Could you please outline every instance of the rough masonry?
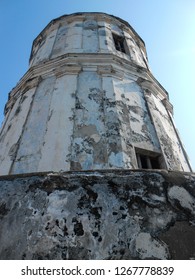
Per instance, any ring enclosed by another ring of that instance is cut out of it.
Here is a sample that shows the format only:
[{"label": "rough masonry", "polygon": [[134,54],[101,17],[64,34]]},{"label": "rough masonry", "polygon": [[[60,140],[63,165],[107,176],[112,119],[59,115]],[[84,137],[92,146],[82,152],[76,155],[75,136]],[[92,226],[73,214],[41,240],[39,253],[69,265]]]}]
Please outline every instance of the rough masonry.
[{"label": "rough masonry", "polygon": [[189,173],[158,171],[100,170],[99,171],[55,173],[43,174],[14,175],[0,178],[0,241],[0,259],[109,259],[195,259],[195,174]]}]

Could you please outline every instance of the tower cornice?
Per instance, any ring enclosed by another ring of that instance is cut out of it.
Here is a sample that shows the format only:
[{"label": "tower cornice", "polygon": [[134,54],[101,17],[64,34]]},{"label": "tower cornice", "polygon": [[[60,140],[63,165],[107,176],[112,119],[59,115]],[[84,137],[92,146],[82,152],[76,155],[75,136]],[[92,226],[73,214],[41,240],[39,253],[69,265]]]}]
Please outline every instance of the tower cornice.
[{"label": "tower cornice", "polygon": [[99,74],[106,75],[111,75],[117,78],[122,78],[124,74],[129,72],[132,76],[133,74],[136,80],[139,76],[140,85],[144,88],[149,89],[162,100],[168,100],[168,94],[161,84],[157,81],[149,70],[125,59],[112,54],[107,53],[103,54],[102,53],[96,54],[87,53],[83,54],[75,53],[69,53],[62,56],[55,58],[49,60],[41,63],[35,66],[30,67],[29,69],[20,80],[16,86],[12,90],[9,94],[9,98],[7,103],[5,107],[5,114],[13,101],[24,93],[25,88],[25,92],[36,85],[34,81],[39,77],[43,78],[54,75],[58,77],[62,76],[66,74],[73,75],[77,74],[85,68],[94,65],[97,69]]}]

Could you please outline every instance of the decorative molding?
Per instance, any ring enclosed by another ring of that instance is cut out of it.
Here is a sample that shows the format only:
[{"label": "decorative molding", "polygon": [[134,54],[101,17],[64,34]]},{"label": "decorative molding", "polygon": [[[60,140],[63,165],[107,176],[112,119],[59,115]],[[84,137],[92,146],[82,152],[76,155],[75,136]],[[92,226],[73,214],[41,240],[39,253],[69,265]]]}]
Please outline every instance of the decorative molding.
[{"label": "decorative molding", "polygon": [[172,116],[173,114],[173,106],[165,97],[162,101],[162,102],[165,107],[170,113]]},{"label": "decorative molding", "polygon": [[82,70],[88,72],[97,72],[97,66],[93,65],[88,65],[90,66],[85,65],[87,66],[82,66]]},{"label": "decorative molding", "polygon": [[149,79],[151,80],[144,79],[142,78],[138,78],[137,83],[138,81],[138,83],[142,88],[143,89],[147,92],[148,92],[148,91],[152,93],[156,96],[157,96],[162,100],[166,99],[168,102],[168,96],[165,90],[162,90],[162,88],[160,88],[158,84],[152,79],[150,78],[154,78],[153,77],[149,75]]},{"label": "decorative molding", "polygon": [[98,69],[98,74],[102,75],[103,76],[110,76],[115,77],[119,79],[123,79],[124,77],[124,71],[122,71],[116,68],[111,65],[106,65],[104,66],[99,66]]},{"label": "decorative molding", "polygon": [[69,64],[71,65],[66,65],[58,67],[59,68],[54,69],[54,73],[57,78],[58,78],[65,75],[65,74],[72,75],[76,75],[82,70],[81,66],[79,66],[72,64],[73,65]]},{"label": "decorative molding", "polygon": [[40,64],[30,67],[29,69],[16,86],[17,87],[13,88],[9,95],[9,99],[17,96],[17,92],[21,90],[24,92],[26,86],[29,87],[35,86],[40,76],[43,78],[54,75],[58,78],[66,74],[74,75],[78,74],[81,70],[86,71],[97,71],[100,75],[107,76],[111,76],[115,77],[119,79],[123,79],[125,74],[129,75],[130,74],[138,78],[137,81],[143,89],[149,90],[161,99],[168,99],[168,94],[164,88],[160,84],[153,76],[149,70],[143,67],[136,65],[133,61],[125,59],[109,53],[100,53],[96,54],[86,53],[69,53],[56,58],[45,61]]},{"label": "decorative molding", "polygon": [[41,76],[37,76],[37,77],[30,79],[24,82],[23,87],[22,87],[16,91],[13,95],[13,92],[10,93],[8,102],[6,104],[4,110],[4,114],[6,115],[8,111],[12,108],[16,100],[26,93],[26,92],[35,87],[39,84],[42,79]]}]

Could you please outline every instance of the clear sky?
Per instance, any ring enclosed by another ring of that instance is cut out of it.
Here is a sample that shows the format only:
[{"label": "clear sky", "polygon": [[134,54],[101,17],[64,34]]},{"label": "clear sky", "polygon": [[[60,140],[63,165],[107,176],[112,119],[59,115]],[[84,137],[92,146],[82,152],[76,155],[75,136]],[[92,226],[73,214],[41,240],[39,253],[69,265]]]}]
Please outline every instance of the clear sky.
[{"label": "clear sky", "polygon": [[0,124],[2,123],[4,106],[8,98],[8,94],[28,69],[28,62],[30,54],[32,42],[35,38],[51,20],[65,14],[80,12],[103,12],[117,16],[129,22],[130,24],[145,42],[149,60],[149,64],[152,72],[155,77],[169,93],[170,100],[174,107],[174,119],[185,147],[193,168],[195,171],[195,84],[194,71],[193,67],[195,63],[195,0],[0,0],[0,36],[1,40],[0,63]]}]

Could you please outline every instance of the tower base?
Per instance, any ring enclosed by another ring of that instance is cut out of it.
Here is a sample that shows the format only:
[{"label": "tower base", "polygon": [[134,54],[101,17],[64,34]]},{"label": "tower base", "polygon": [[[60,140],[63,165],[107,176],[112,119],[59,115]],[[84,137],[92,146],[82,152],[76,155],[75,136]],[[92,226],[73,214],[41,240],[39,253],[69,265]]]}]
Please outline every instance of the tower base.
[{"label": "tower base", "polygon": [[0,177],[0,259],[60,259],[179,259],[195,259],[195,173],[172,172],[152,170],[99,170],[86,172],[88,171],[57,173],[42,173],[5,176]]}]

